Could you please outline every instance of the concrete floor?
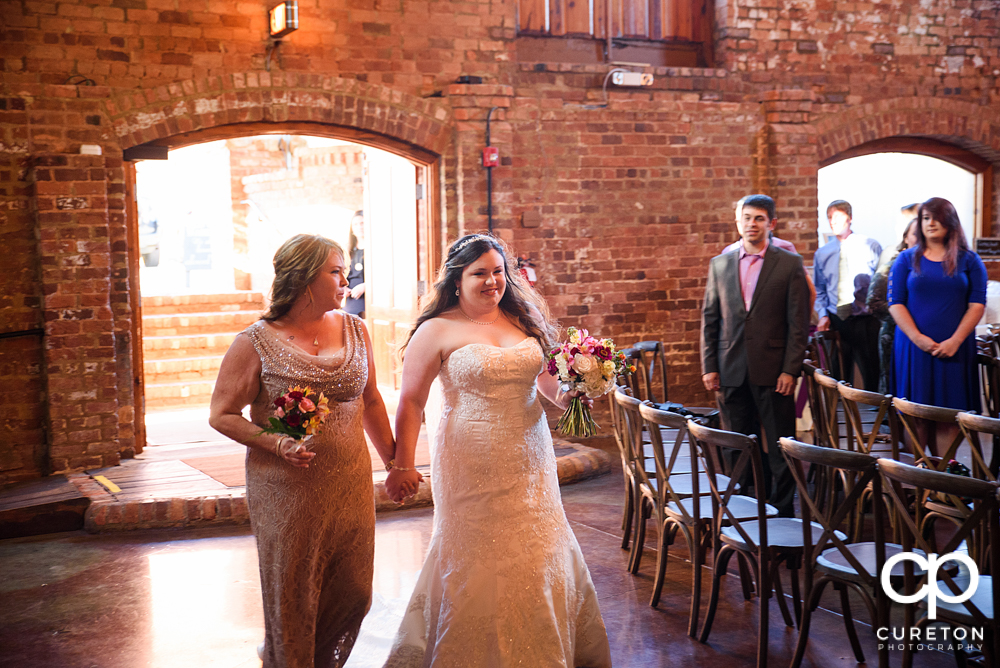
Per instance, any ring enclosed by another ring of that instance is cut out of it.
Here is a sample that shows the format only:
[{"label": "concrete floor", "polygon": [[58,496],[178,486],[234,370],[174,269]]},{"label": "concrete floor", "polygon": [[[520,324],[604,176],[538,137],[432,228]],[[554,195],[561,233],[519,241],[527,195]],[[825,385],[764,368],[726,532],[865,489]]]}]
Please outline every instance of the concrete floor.
[{"label": "concrete floor", "polygon": [[[263,624],[254,540],[246,530],[234,528],[208,531],[143,532],[113,535],[64,534],[0,541],[0,666],[24,668],[181,668],[257,668],[255,647],[262,637]],[[598,592],[616,666],[754,666],[757,600],[743,601],[737,577],[726,578],[710,643],[705,646],[686,636],[691,571],[682,545],[672,549],[663,596],[658,609],[648,607],[656,554],[647,547],[639,576],[625,571],[627,553],[620,548],[622,477],[617,472],[562,489],[567,513],[584,552]],[[398,617],[419,571],[432,527],[432,509],[418,509],[379,516],[376,536],[375,603],[350,666],[381,665]],[[815,617],[804,667],[856,666],[839,615],[822,609]],[[797,631],[785,627],[772,601],[769,666],[787,667],[795,646]],[[862,643],[874,666],[875,642],[859,604],[856,611]],[[925,651],[917,656],[917,667],[954,665],[950,655]],[[703,606],[707,606],[711,572],[706,570]],[[655,543],[655,531],[650,527],[649,546]]]}]

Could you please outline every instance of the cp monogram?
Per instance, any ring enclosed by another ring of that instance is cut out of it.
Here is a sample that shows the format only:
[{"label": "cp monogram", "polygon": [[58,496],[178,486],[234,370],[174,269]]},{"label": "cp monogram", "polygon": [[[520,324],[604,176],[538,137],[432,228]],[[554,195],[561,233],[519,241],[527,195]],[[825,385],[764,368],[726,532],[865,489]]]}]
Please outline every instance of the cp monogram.
[{"label": "cp monogram", "polygon": [[[926,597],[928,601],[928,618],[932,621],[936,619],[937,598],[949,603],[962,603],[973,596],[979,584],[979,574],[977,565],[967,554],[954,552],[943,555],[931,553],[927,559],[921,554],[910,552],[901,552],[888,559],[884,565],[881,574],[881,583],[884,591],[893,600],[900,603],[913,603]],[[912,561],[919,567],[927,572],[928,582],[912,595],[901,595],[892,588],[890,577],[891,573],[896,564],[907,560]],[[937,575],[940,566],[949,561],[959,561],[966,565],[970,573],[969,588],[960,594],[954,595],[941,590],[938,584]]]}]

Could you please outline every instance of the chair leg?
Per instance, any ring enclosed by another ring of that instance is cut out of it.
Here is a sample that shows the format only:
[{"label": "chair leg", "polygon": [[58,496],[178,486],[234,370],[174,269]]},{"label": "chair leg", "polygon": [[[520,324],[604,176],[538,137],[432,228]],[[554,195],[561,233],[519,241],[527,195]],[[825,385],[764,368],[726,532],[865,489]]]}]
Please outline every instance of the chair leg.
[{"label": "chair leg", "polygon": [[693,530],[693,536],[690,544],[693,550],[692,559],[692,595],[689,622],[688,635],[692,638],[696,638],[700,608],[702,568],[704,560],[705,550],[700,532],[700,525],[696,524]]},{"label": "chair leg", "polygon": [[767,668],[768,663],[769,617],[768,605],[771,594],[772,586],[768,561],[768,556],[758,552],[758,566],[759,580],[758,585],[759,597],[759,626],[758,631],[757,668]]},{"label": "chair leg", "polygon": [[629,573],[634,574],[638,573],[645,541],[646,523],[648,516],[647,508],[649,507],[644,497],[637,493],[635,503],[635,527],[628,566]]},{"label": "chair leg", "polygon": [[626,476],[626,482],[627,492],[624,505],[622,526],[623,534],[623,538],[621,546],[622,549],[629,549],[631,539],[632,535],[634,507],[635,502],[634,493],[629,489],[631,485],[629,480]]},{"label": "chair leg", "polygon": [[802,620],[799,626],[799,635],[794,656],[789,668],[799,668],[801,664],[807,644],[812,614],[817,607],[823,590],[828,582],[825,579],[816,584],[812,587],[812,591],[808,592],[808,600],[804,607]]},{"label": "chair leg", "polygon": [[793,606],[793,610],[795,617],[796,627],[801,623],[802,613],[802,600],[799,579],[798,564],[796,563],[794,568],[789,568],[792,593]]},{"label": "chair leg", "polygon": [[842,610],[845,626],[856,659],[858,663],[865,663],[864,654],[859,642],[856,631],[850,604],[848,588],[841,584],[835,584],[835,588],[839,590]]},{"label": "chair leg", "polygon": [[[781,581],[779,569],[781,561],[776,558],[771,561],[768,575],[783,618],[787,627],[794,628],[795,625],[793,621],[786,602]],[[763,601],[764,595],[763,585],[760,589],[760,594],[759,598]],[[770,594],[770,589],[767,593]]]},{"label": "chair leg", "polygon": [[659,525],[659,543],[657,556],[656,571],[653,589],[650,601],[650,606],[655,608],[658,604],[665,578],[665,571],[667,564],[669,545],[673,543],[677,530],[677,525],[672,523],[668,526],[665,522],[664,524]]},{"label": "chair leg", "polygon": [[738,557],[737,561],[741,580],[741,583],[744,600],[748,601],[752,598],[754,591],[753,587],[757,587],[759,583],[753,578],[742,554],[738,552]]},{"label": "chair leg", "polygon": [[718,603],[721,576],[725,573],[728,562],[735,552],[730,546],[724,546],[719,550],[714,564],[712,586],[709,605],[706,615],[705,621],[699,640],[702,643],[706,643],[708,639],[711,629]]}]

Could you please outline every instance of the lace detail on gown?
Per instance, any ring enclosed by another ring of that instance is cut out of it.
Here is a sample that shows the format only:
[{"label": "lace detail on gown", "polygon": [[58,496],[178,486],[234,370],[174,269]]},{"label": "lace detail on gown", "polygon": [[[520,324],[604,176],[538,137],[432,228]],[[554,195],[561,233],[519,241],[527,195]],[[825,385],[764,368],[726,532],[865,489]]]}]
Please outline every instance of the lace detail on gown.
[{"label": "lace detail on gown", "polygon": [[607,638],[592,581],[562,506],[551,437],[534,382],[542,367],[542,352],[534,338],[528,338],[510,349],[474,343],[454,351],[444,363],[440,373],[444,404],[432,453],[432,485],[436,519],[428,554],[385,668],[502,666],[523,665],[535,667],[611,666]]},{"label": "lace detail on gown", "polygon": [[273,400],[294,385],[308,385],[329,397],[331,411],[320,434],[311,441],[311,449],[318,454],[307,469],[296,468],[264,450],[250,449],[247,455],[247,498],[252,526],[257,541],[266,626],[264,668],[332,668],[342,666],[350,653],[371,599],[374,551],[374,507],[370,458],[363,434],[363,391],[368,379],[367,355],[361,322],[354,316],[345,315],[345,346],[332,357],[312,356],[283,341],[260,320],[245,330],[261,359],[261,392],[251,405],[251,421],[262,427],[273,413]]}]

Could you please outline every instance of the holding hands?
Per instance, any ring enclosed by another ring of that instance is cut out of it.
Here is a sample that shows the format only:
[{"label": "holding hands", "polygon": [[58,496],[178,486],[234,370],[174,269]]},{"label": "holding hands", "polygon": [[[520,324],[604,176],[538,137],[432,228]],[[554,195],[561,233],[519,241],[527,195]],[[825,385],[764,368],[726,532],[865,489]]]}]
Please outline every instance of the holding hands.
[{"label": "holding hands", "polygon": [[393,502],[398,503],[402,503],[407,498],[414,496],[418,490],[419,484],[423,480],[423,476],[419,472],[414,469],[410,469],[394,467],[390,470],[387,478],[385,484],[386,493]]}]

